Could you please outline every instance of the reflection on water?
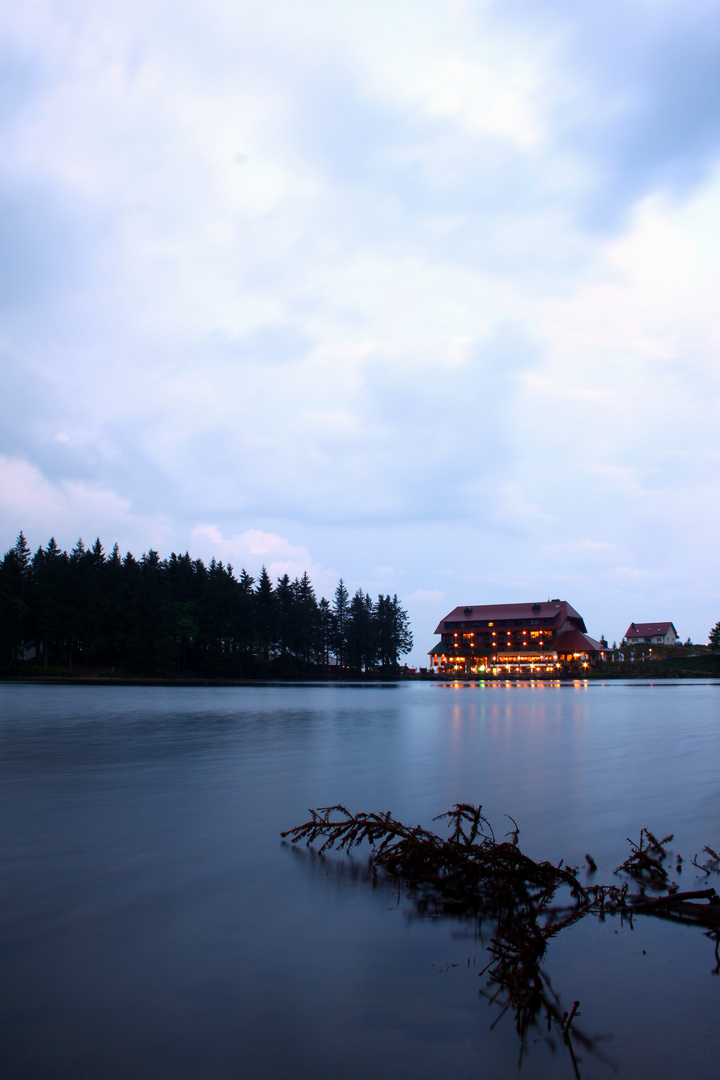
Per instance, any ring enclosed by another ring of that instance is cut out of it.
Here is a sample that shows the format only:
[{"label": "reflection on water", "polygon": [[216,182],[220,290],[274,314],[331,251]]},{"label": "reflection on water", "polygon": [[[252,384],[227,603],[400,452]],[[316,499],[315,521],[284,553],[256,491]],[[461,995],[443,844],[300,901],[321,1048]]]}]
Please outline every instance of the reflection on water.
[{"label": "reflection on water", "polygon": [[[279,832],[305,818],[308,807],[337,804],[381,810],[428,827],[434,815],[459,801],[481,802],[494,820],[509,812],[519,821],[524,849],[533,857],[582,863],[589,850],[605,879],[626,854],[626,839],[647,825],[689,855],[720,843],[720,734],[718,684],[572,685],[404,685],[388,687],[108,688],[0,686],[1,946],[2,1075],[29,1077],[343,1077],[413,1075],[504,1077],[516,1067],[518,1047],[512,1022],[495,1026],[478,994],[487,943],[431,917],[410,921],[393,888],[369,889],[316,863],[312,874],[280,844]],[[714,1029],[720,980],[711,978],[714,945],[697,930],[637,918],[632,930],[592,920],[571,928],[551,945],[546,972],[566,1004],[581,1001],[578,1029],[613,1040],[607,1051],[623,1074],[708,1077],[714,1074]],[[532,1046],[522,1074],[544,1078],[571,1075],[569,1060],[542,1042]],[[594,1076],[608,1071],[594,1058]]]}]

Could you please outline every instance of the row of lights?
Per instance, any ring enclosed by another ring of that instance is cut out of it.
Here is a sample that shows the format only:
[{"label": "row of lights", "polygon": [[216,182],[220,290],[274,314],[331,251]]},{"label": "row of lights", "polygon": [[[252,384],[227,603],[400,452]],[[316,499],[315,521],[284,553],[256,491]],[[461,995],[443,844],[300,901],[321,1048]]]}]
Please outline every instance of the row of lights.
[{"label": "row of lights", "polygon": [[[544,635],[550,636],[550,631],[540,631],[530,632],[541,637]],[[527,631],[523,629],[522,633],[525,644],[526,643],[527,635]],[[512,637],[512,632],[510,630],[506,631],[508,639]],[[472,632],[465,636],[474,638],[474,633]],[[497,635],[495,631],[493,631],[491,636],[496,637]],[[455,631],[454,637],[456,638],[460,635]]]},{"label": "row of lights", "polygon": [[[497,674],[505,670],[509,673],[513,670],[513,665],[498,665],[490,668],[493,674]],[[546,670],[550,668],[561,669],[561,663],[557,663],[554,665],[530,665],[530,671],[533,672],[537,667],[537,670]],[[481,666],[476,669],[472,670],[470,674],[486,672],[488,668]],[[459,672],[463,669],[457,663],[454,668],[454,672]],[[589,666],[588,662],[583,662],[582,667],[586,670]],[[519,673],[522,671],[522,667],[518,665],[515,670]]]}]

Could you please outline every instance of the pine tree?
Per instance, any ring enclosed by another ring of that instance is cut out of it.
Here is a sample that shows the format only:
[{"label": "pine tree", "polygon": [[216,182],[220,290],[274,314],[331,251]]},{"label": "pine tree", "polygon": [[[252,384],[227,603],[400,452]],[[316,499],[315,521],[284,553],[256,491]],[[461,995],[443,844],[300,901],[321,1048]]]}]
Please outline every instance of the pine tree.
[{"label": "pine tree", "polygon": [[271,650],[275,643],[275,597],[272,583],[265,566],[263,564],[255,592],[255,620],[256,634],[263,659],[268,663]]},{"label": "pine tree", "polygon": [[317,643],[319,628],[319,610],[315,592],[306,570],[301,579],[296,582],[296,593],[298,632],[298,653],[304,664],[308,664],[312,659]]},{"label": "pine tree", "polygon": [[350,602],[348,616],[346,620],[346,635],[348,664],[352,670],[358,673],[369,670],[374,667],[377,659],[377,629],[372,598],[358,589]]},{"label": "pine tree", "polygon": [[247,670],[252,665],[252,655],[254,624],[254,578],[243,569],[238,580],[236,591],[236,599],[233,612],[233,631],[237,649],[239,666],[241,671]]},{"label": "pine tree", "polygon": [[16,561],[21,575],[27,576],[30,569],[31,559],[31,555],[29,547],[22,529],[16,541],[14,549]]},{"label": "pine tree", "polygon": [[286,573],[276,582],[275,593],[275,606],[277,625],[276,637],[282,659],[289,650],[294,652],[295,639],[294,626],[295,591],[288,574]]},{"label": "pine tree", "polygon": [[329,668],[332,643],[332,635],[334,623],[332,610],[329,601],[323,596],[318,604],[318,616],[317,659],[325,669]]},{"label": "pine tree", "polygon": [[67,554],[60,551],[53,536],[44,550],[40,547],[33,558],[32,573],[35,585],[35,602],[36,636],[42,648],[44,666],[48,667],[51,659],[55,662],[61,661],[65,654],[68,630],[67,619],[70,586]]},{"label": "pine tree", "polygon": [[331,654],[357,672],[374,670],[379,661],[384,671],[397,667],[397,656],[412,645],[406,617],[395,598],[380,596],[376,605],[360,588],[351,600],[341,578],[331,604],[324,598],[318,601],[308,572],[291,582],[286,573],[274,587],[264,566],[257,582],[243,569],[237,579],[232,567],[213,558],[208,566],[186,554],[163,560],[152,548],[137,561],[130,551],[123,559],[116,543],[107,558],[99,537],[88,549],[80,538],[69,554],[60,550],[53,538],[32,557],[23,532],[0,562],[0,665],[11,667],[28,655],[28,646],[35,643],[43,663],[92,666],[107,665],[129,672],[167,674],[179,671],[221,675],[256,672],[282,657],[286,672],[328,668]]},{"label": "pine tree", "polygon": [[29,601],[30,571],[31,556],[23,531],[18,536],[15,547],[5,554],[0,571],[0,646],[3,660],[10,663],[23,657],[26,642],[32,623]]},{"label": "pine tree", "polygon": [[347,622],[349,611],[349,594],[342,578],[341,578],[335,591],[332,613],[334,625],[332,629],[332,650],[338,664],[341,668],[345,665],[347,641]]}]

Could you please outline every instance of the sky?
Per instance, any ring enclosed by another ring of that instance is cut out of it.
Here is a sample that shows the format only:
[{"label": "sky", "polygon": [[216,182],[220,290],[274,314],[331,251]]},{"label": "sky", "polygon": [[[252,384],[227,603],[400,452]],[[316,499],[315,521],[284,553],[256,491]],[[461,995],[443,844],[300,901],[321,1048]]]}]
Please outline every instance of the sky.
[{"label": "sky", "polygon": [[424,665],[438,621],[456,605],[563,598],[582,614],[590,634],[620,640],[630,622],[671,619],[683,639],[704,642],[720,614],[720,0],[542,0],[288,0],[104,0],[23,0],[0,13],[0,544],[7,551],[22,528],[33,550],[52,536],[67,549],[80,537],[140,554],[151,547],[293,576],[307,569],[319,593],[330,597],[341,575],[351,589],[397,593],[412,618],[414,664]]}]

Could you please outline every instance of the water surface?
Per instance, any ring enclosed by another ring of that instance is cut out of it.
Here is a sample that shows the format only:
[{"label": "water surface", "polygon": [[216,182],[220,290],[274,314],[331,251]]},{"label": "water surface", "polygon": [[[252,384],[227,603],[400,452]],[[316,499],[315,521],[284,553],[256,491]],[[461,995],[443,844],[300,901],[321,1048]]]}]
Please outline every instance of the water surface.
[{"label": "water surface", "polygon": [[[520,844],[534,857],[581,863],[589,850],[606,882],[643,826],[676,836],[674,847],[689,859],[707,843],[720,846],[720,683],[461,686],[426,684],[212,688],[72,687],[0,685],[0,998],[2,1075],[27,1078],[241,1078],[503,1077],[516,1071],[519,1046],[510,1015],[489,1031],[496,1014],[478,994],[485,947],[462,925],[417,917],[392,887],[370,888],[354,862],[321,862],[280,843],[279,832],[306,819],[308,808],[342,803],[355,810],[389,810],[402,820],[434,828],[432,818],[458,801],[480,802],[500,834],[510,813],[521,826]],[[546,967],[563,1001],[581,1000],[582,1029],[605,1040],[599,1045],[622,1076],[714,1077],[720,985],[711,941],[700,930],[637,918],[632,932],[615,920],[582,922],[552,944]],[[573,1076],[568,1054],[537,1041],[527,1046],[523,1076]],[[612,1076],[611,1066],[585,1053],[583,1076]],[[681,888],[695,885],[695,872],[686,865]]]}]

